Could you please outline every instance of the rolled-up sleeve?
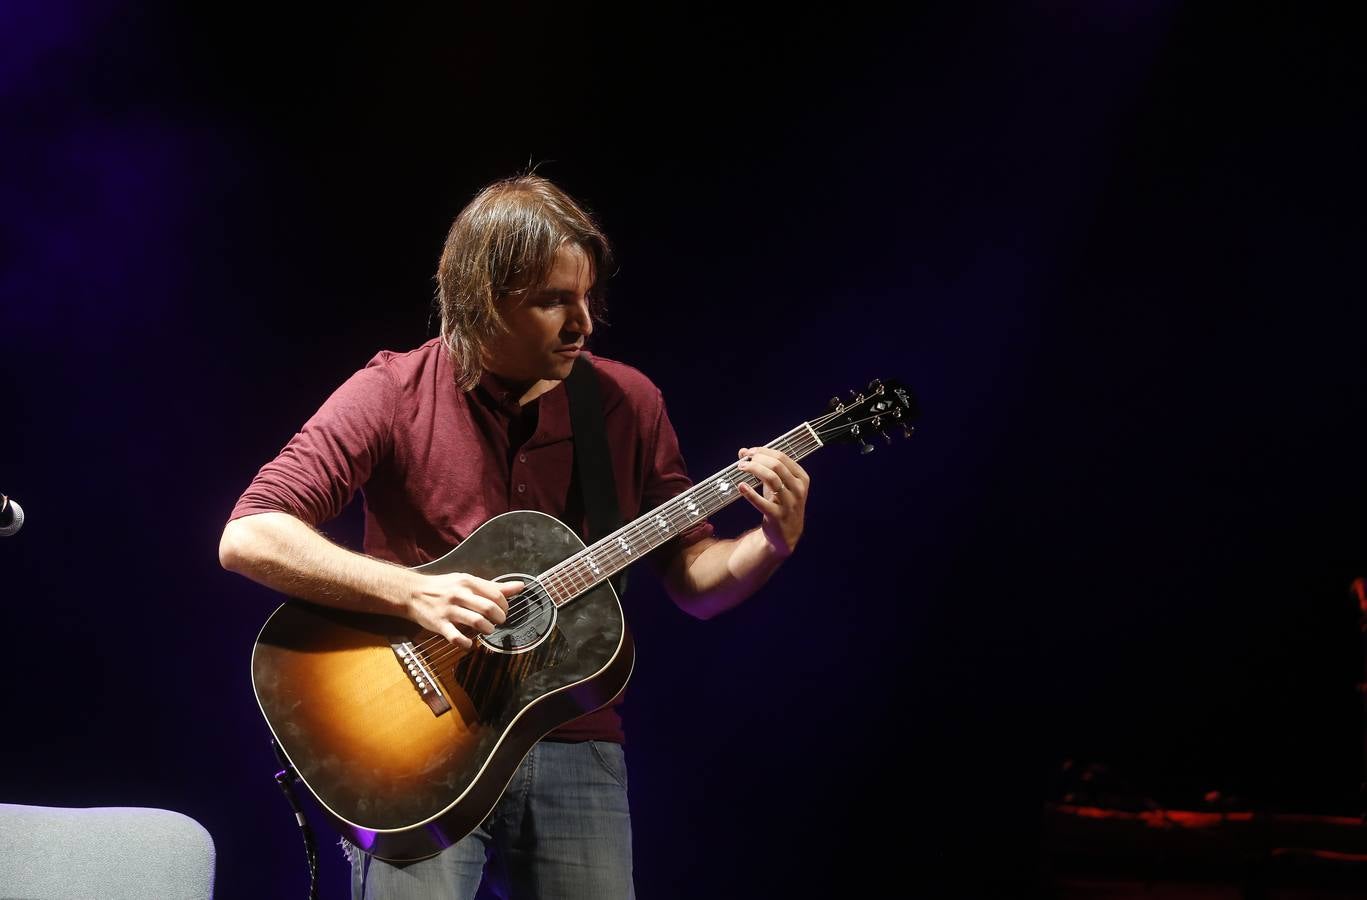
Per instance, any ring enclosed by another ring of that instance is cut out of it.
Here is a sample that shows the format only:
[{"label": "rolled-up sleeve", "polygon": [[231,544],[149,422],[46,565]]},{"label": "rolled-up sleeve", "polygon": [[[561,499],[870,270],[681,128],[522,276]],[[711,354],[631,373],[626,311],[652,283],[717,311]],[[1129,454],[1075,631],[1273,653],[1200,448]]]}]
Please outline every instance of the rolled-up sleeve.
[{"label": "rolled-up sleeve", "polygon": [[271,462],[262,467],[236,504],[229,519],[265,512],[286,512],[315,527],[339,515],[392,449],[392,428],[398,389],[386,367],[372,363],[342,384]]}]

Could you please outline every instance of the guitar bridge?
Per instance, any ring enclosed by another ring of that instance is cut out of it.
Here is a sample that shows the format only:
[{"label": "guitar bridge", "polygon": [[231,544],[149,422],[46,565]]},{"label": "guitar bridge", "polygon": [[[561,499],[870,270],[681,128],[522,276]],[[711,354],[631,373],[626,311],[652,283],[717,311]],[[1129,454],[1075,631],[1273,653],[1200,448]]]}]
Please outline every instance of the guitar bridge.
[{"label": "guitar bridge", "polygon": [[452,707],[439,688],[437,679],[426,661],[416,650],[411,641],[397,638],[390,640],[391,647],[408,678],[410,683],[433,712],[434,716],[439,716],[449,711]]}]

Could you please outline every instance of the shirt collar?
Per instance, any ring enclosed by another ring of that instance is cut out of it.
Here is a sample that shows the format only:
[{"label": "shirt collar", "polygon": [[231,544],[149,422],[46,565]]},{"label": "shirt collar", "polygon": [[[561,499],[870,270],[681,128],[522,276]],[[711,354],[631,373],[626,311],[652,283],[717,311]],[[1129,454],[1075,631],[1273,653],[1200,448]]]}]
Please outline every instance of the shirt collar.
[{"label": "shirt collar", "polygon": [[510,415],[517,415],[521,408],[517,402],[523,392],[518,386],[486,370],[482,375],[474,391],[486,405],[496,408]]}]

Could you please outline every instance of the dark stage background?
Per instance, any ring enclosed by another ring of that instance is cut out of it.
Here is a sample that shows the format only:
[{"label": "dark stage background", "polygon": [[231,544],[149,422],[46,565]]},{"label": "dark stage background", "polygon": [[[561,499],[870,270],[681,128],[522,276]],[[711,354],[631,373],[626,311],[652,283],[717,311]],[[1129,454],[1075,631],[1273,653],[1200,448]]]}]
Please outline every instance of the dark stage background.
[{"label": "dark stage background", "polygon": [[[749,12],[681,6],[607,15],[575,7],[405,13],[18,2],[0,27],[0,342],[4,355],[0,488],[24,502],[29,524],[0,547],[6,630],[2,802],[169,807],[198,818],[217,841],[219,897],[303,896],[304,859],[248,682],[248,652],[276,596],[218,568],[215,544],[236,495],[333,388],[381,348],[407,349],[429,336],[432,275],[448,222],[481,184],[535,164],[598,212],[622,260],[595,350],[641,367],[663,388],[695,478],[822,410],[827,398],[881,375],[914,385],[926,410],[918,437],[863,457],[843,446],[812,456],[809,528],[798,554],[760,597],[710,624],[685,619],[642,572],[626,600],[641,655],[626,714],[641,897],[863,896],[885,884],[951,893],[1024,890],[1036,866],[1037,821],[1064,759],[1107,764],[1117,793],[1192,806],[1210,789],[1257,809],[1355,813],[1362,776],[1356,623],[1346,584],[1367,569],[1363,265],[1364,43],[1355,22],[1285,4],[1069,3],[911,6],[876,18],[829,7]],[[323,829],[324,896],[344,895],[344,862]],[[356,508],[332,533],[358,541]],[[734,507],[722,528],[748,528],[752,515]]]}]

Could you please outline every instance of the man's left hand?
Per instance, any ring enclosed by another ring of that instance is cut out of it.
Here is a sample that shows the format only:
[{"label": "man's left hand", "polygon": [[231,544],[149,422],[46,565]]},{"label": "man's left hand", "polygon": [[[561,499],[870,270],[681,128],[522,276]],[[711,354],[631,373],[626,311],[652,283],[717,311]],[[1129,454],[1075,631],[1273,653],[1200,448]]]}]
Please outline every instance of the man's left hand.
[{"label": "man's left hand", "polygon": [[786,454],[770,448],[759,447],[740,449],[738,468],[757,477],[763,485],[763,493],[742,482],[739,489],[746,498],[763,515],[762,532],[770,547],[778,557],[784,558],[791,554],[803,532],[805,505],[808,494],[810,478],[803,468]]}]

